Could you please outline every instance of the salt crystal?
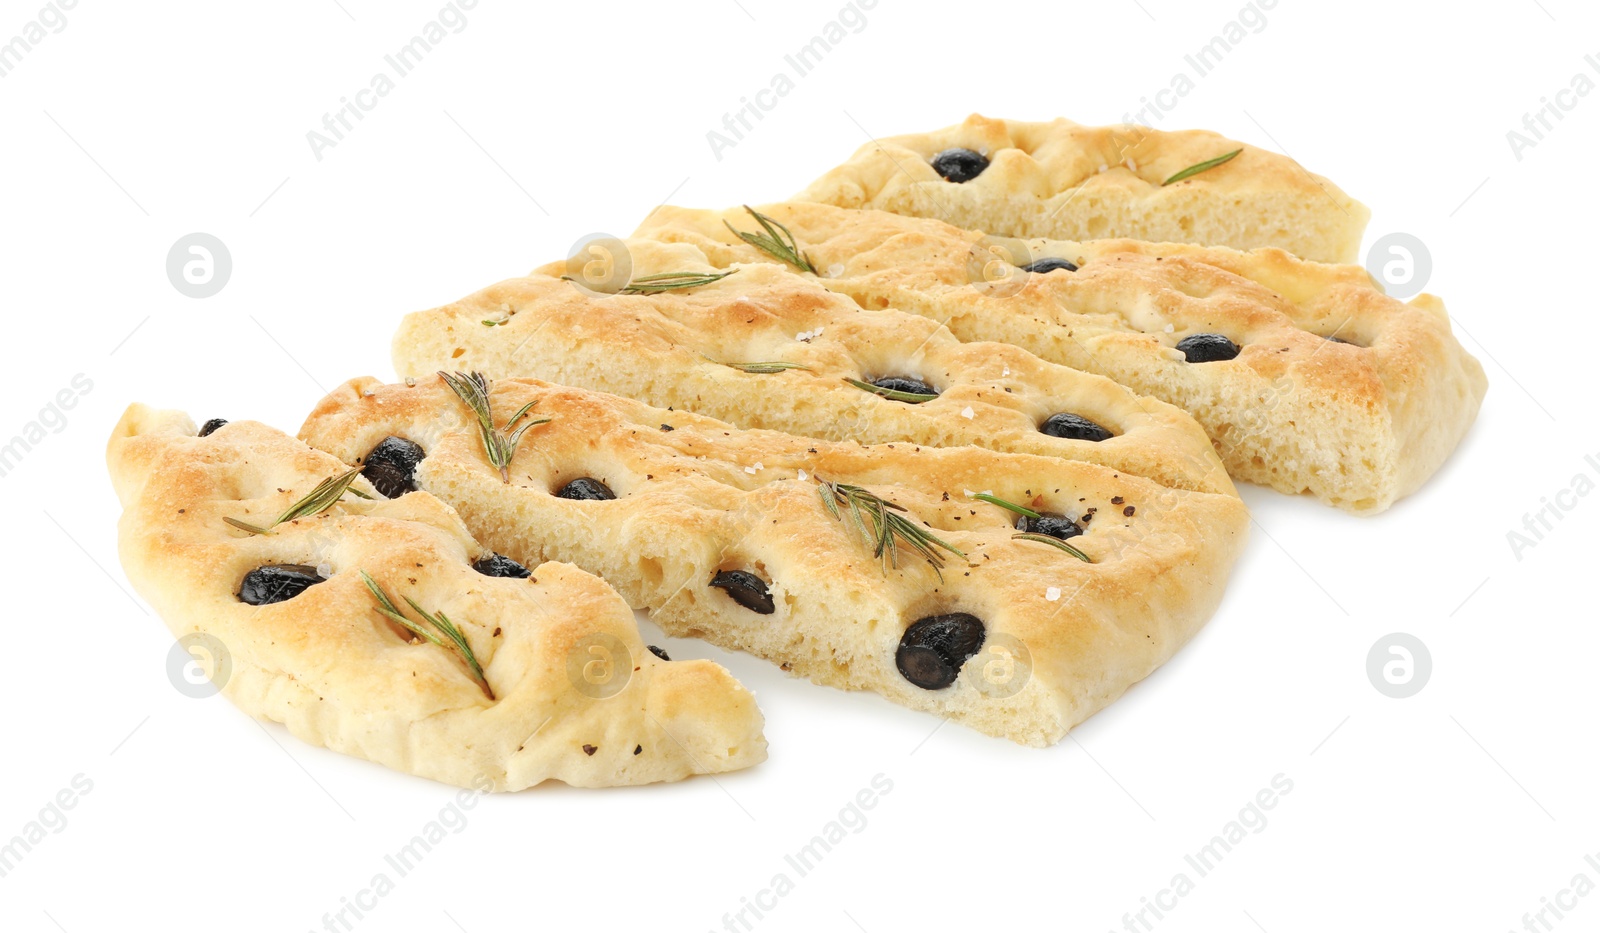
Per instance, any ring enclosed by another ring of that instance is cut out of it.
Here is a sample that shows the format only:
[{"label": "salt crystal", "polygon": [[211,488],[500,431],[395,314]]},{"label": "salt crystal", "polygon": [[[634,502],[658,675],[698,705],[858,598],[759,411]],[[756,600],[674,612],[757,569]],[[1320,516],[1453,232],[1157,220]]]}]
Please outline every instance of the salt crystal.
[{"label": "salt crystal", "polygon": [[799,480],[804,481],[808,478],[806,471],[803,469],[799,469],[797,472]]},{"label": "salt crystal", "polygon": [[1057,587],[1048,587],[1045,596],[1047,600],[1052,602],[1060,600],[1061,595],[1061,590]]},{"label": "salt crystal", "polygon": [[752,466],[748,466],[744,468],[746,473],[754,475],[758,470],[763,469],[763,464],[759,461]]},{"label": "salt crystal", "polygon": [[964,418],[971,419],[975,418],[975,413],[972,407],[968,406],[962,410],[961,414]]},{"label": "salt crystal", "polygon": [[842,263],[836,263],[829,266],[826,271],[829,277],[838,277],[843,274],[845,268]]},{"label": "salt crystal", "polygon": [[1175,329],[1173,324],[1169,323],[1163,327],[1164,332],[1169,334],[1173,333]]}]

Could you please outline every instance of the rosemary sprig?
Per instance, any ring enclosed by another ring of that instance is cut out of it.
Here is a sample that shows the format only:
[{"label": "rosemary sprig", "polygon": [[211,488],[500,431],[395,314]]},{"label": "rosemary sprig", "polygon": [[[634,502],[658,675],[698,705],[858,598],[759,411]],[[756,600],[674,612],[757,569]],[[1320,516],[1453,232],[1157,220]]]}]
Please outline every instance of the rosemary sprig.
[{"label": "rosemary sprig", "polygon": [[1041,513],[1016,503],[1011,502],[989,493],[970,493],[970,498],[993,504],[1023,516],[1036,519],[1041,517]]},{"label": "rosemary sprig", "polygon": [[371,496],[350,486],[361,472],[359,467],[342,474],[324,479],[307,495],[293,504],[266,527],[261,527],[230,517],[223,517],[225,522],[250,534],[274,534],[270,529],[285,522],[321,513],[339,501],[346,492],[370,500]]},{"label": "rosemary sprig", "polygon": [[378,604],[377,611],[413,633],[437,646],[445,647],[445,639],[466,664],[477,684],[489,700],[494,701],[495,696],[473,651],[460,629],[441,612],[430,614],[408,596],[404,597],[410,607],[443,636],[443,638],[402,614],[375,580],[363,570],[359,573]]},{"label": "rosemary sprig", "polygon": [[1221,165],[1229,161],[1242,153],[1242,147],[1219,157],[1198,163],[1182,170],[1174,174],[1163,182],[1161,186],[1166,186],[1186,179]]},{"label": "rosemary sprig", "polygon": [[1051,536],[1035,533],[1020,533],[1013,536],[1013,540],[1026,540],[1051,545],[1085,562],[1092,563],[1091,559],[1083,552],[1065,541]]},{"label": "rosemary sprig", "polygon": [[738,230],[725,220],[725,226],[743,241],[777,259],[812,274],[817,274],[817,270],[807,254],[801,251],[794,236],[783,224],[744,205],[744,209],[752,216],[765,232],[759,233]]},{"label": "rosemary sprig", "polygon": [[623,294],[651,295],[670,290],[678,290],[694,288],[713,283],[735,273],[738,269],[731,269],[725,272],[715,273],[671,272],[648,275],[631,279],[619,292]]},{"label": "rosemary sprig", "polygon": [[845,376],[844,381],[860,389],[887,399],[918,404],[938,398],[938,394],[915,393],[883,388],[870,383]]},{"label": "rosemary sprig", "polygon": [[747,362],[743,363],[721,361],[705,356],[708,361],[739,370],[751,374],[773,374],[792,369],[811,371],[811,367],[803,364],[780,361]]},{"label": "rosemary sprig", "polygon": [[533,406],[533,401],[521,408],[500,428],[494,427],[489,398],[489,381],[479,372],[450,374],[441,371],[437,373],[476,415],[485,452],[492,465],[499,469],[503,482],[509,483],[508,466],[525,431],[531,427],[550,422],[550,418],[533,419],[517,426]]},{"label": "rosemary sprig", "polygon": [[819,493],[825,506],[833,517],[843,520],[840,505],[845,507],[856,530],[867,541],[874,544],[873,556],[883,558],[886,573],[889,568],[897,566],[897,539],[909,546],[933,566],[941,581],[944,556],[936,548],[941,548],[962,558],[966,556],[963,552],[915,524],[901,514],[906,509],[857,486],[819,479]]}]

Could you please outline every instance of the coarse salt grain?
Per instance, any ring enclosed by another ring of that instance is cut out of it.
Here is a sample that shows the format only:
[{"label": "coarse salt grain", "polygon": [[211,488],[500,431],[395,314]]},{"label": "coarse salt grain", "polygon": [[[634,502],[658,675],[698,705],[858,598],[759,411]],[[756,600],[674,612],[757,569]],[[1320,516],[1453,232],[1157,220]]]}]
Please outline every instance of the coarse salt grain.
[{"label": "coarse salt grain", "polygon": [[744,467],[745,472],[754,475],[758,470],[763,469],[763,464],[759,461],[751,466]]},{"label": "coarse salt grain", "polygon": [[1174,332],[1175,328],[1173,324],[1169,323],[1163,327],[1164,332],[1169,334]]},{"label": "coarse salt grain", "polygon": [[797,472],[799,480],[804,481],[808,478],[806,471],[803,469],[799,469]]},{"label": "coarse salt grain", "polygon": [[968,406],[962,410],[961,415],[968,420],[975,418],[975,413],[972,407]]},{"label": "coarse salt grain", "polygon": [[1061,590],[1057,587],[1048,587],[1045,596],[1047,600],[1052,602],[1060,600],[1061,595]]},{"label": "coarse salt grain", "polygon": [[842,263],[836,263],[829,266],[826,271],[829,277],[837,277],[843,274],[845,268]]}]

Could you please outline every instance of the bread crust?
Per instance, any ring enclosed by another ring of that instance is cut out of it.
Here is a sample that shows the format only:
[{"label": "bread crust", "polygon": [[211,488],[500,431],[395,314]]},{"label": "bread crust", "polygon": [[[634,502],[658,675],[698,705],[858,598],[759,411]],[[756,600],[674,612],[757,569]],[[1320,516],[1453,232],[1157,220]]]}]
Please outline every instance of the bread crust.
[{"label": "bread crust", "polygon": [[[514,791],[552,779],[587,787],[640,784],[746,767],[765,759],[762,718],[750,693],[717,664],[705,660],[662,661],[645,648],[626,602],[603,581],[569,564],[534,565],[532,579],[485,577],[469,565],[488,550],[473,538],[452,509],[425,492],[386,501],[360,477],[355,485],[376,500],[348,498],[321,514],[277,525],[270,535],[249,535],[224,523],[225,516],[265,525],[324,479],[349,469],[337,459],[258,422],[232,422],[201,439],[186,414],[134,404],[122,416],[109,442],[106,460],[125,510],[119,524],[119,549],[129,580],[178,637],[201,634],[221,643],[231,669],[221,691],[246,714],[282,724],[303,741],[441,782],[481,790]],[[377,613],[358,571],[369,572],[401,607],[405,596],[459,624],[481,665],[496,697],[491,702],[451,651],[412,638]],[[326,565],[330,576],[291,599],[258,607],[237,598],[243,575],[264,564]],[[569,659],[594,643],[616,650],[604,688],[583,693],[569,674]]]},{"label": "bread crust", "polygon": [[[480,540],[521,561],[568,560],[605,578],[669,632],[760,655],[820,684],[875,691],[902,705],[945,715],[983,732],[1031,745],[1049,745],[1170,657],[1214,611],[1249,522],[1244,505],[1232,496],[1177,490],[1096,464],[965,447],[933,448],[902,444],[866,446],[739,429],[704,416],[658,409],[624,398],[524,379],[500,380],[492,386],[493,411],[509,413],[531,403],[534,416],[554,419],[529,431],[511,463],[509,485],[487,461],[476,428],[442,380],[428,376],[410,386],[355,379],[325,397],[301,429],[304,440],[350,464],[358,461],[385,436],[399,434],[422,444],[428,454],[417,469],[417,485],[453,505]],[[941,575],[902,544],[895,569],[888,569],[844,519],[831,516],[820,498],[817,477],[866,486],[966,554],[948,558]],[[937,691],[912,686],[896,669],[895,653],[906,626],[920,617],[958,611],[978,615],[997,654],[968,660],[955,684]],[[1072,540],[1095,562],[1085,563],[1044,544],[1014,540],[1010,512],[966,497],[968,489],[1091,516],[1086,533]],[[709,584],[714,573],[735,569],[757,574],[769,585],[775,612],[757,615]],[[574,501],[551,493],[579,476],[603,480],[617,493],[613,501]],[[993,665],[1014,664],[1025,655],[1028,672],[997,687]]]},{"label": "bread crust", "polygon": [[[1306,493],[1358,515],[1376,513],[1418,488],[1446,459],[1474,421],[1487,385],[1481,365],[1455,340],[1441,302],[1428,294],[1403,303],[1384,294],[1363,268],[1307,262],[1278,249],[1240,250],[1129,240],[1078,242],[995,238],[933,220],[792,202],[758,208],[788,226],[825,274],[817,283],[854,299],[861,307],[917,313],[943,323],[961,340],[1010,342],[1054,363],[1093,372],[1187,410],[1205,428],[1232,476],[1292,494]],[[723,226],[740,213],[662,207],[647,218],[634,237],[691,244],[719,266],[765,258]],[[1176,346],[1186,334],[1220,332],[1244,348],[1234,360],[1189,364]],[[1077,272],[1024,273],[1003,259],[1065,258],[1079,265]],[[974,281],[974,258],[999,257],[1008,276]]]},{"label": "bread crust", "polygon": [[[1230,246],[1239,249],[1276,247],[1318,262],[1355,262],[1370,212],[1327,179],[1309,172],[1292,159],[1203,130],[1161,131],[1137,125],[1083,126],[1062,118],[1043,123],[993,119],[974,114],[959,124],[931,132],[890,137],[864,144],[849,160],[818,178],[793,200],[940,219],[957,226],[1003,236],[1081,240],[1120,238]],[[992,160],[983,172],[966,183],[947,182],[929,163],[935,155],[949,148],[969,148]],[[1224,164],[1169,185],[1162,183],[1183,170],[1237,150],[1241,153]]]},{"label": "bread crust", "polygon": [[[406,316],[393,339],[394,366],[401,377],[418,377],[444,370],[478,371],[493,378],[525,376],[634,398],[658,407],[697,411],[742,427],[779,430],[826,439],[870,443],[910,442],[935,446],[974,444],[996,450],[1087,460],[1142,475],[1177,488],[1233,493],[1233,486],[1203,431],[1182,410],[1125,389],[1111,380],[1050,364],[1010,344],[963,343],[938,323],[918,315],[863,311],[851,300],[769,263],[737,264],[735,274],[700,288],[649,295],[599,294],[560,278],[563,264],[553,264],[526,278],[507,280],[446,306]],[[713,270],[704,254],[691,245],[640,240],[626,243],[635,277],[656,273]],[[877,396],[846,382],[846,377],[867,381],[888,374],[927,379],[940,390],[940,397],[916,405]],[[1082,415],[1117,434],[1101,442],[1051,437],[1038,427],[1058,411]],[[809,367],[774,373],[750,373],[725,364],[782,361]]]}]

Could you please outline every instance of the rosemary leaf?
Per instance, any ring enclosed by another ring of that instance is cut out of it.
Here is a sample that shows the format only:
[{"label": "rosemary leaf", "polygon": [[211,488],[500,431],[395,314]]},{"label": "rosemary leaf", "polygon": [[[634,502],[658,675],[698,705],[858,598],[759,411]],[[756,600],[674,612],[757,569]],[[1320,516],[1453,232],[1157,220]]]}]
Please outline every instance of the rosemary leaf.
[{"label": "rosemary leaf", "polygon": [[998,506],[1023,516],[1036,519],[1041,517],[1040,513],[1024,506],[1003,499],[988,493],[972,493],[969,497]]},{"label": "rosemary leaf", "polygon": [[250,534],[272,534],[270,529],[285,522],[318,514],[334,506],[347,492],[369,500],[371,496],[359,490],[350,487],[362,469],[358,467],[336,476],[324,479],[307,495],[293,504],[264,528],[230,517],[224,517],[225,522]]},{"label": "rosemary leaf", "polygon": [[856,532],[874,548],[873,557],[882,559],[885,572],[897,566],[897,548],[902,543],[914,550],[935,569],[941,581],[944,556],[938,548],[963,558],[967,556],[962,551],[919,526],[902,514],[905,509],[874,494],[862,487],[819,479],[819,494],[828,510],[835,518],[840,518],[839,505],[844,505]]},{"label": "rosemary leaf", "polygon": [[938,398],[938,394],[915,393],[883,388],[861,380],[845,377],[844,381],[860,389],[887,399],[918,404]]},{"label": "rosemary leaf", "polygon": [[715,273],[671,272],[653,274],[632,279],[620,290],[621,294],[650,295],[665,291],[687,289],[711,284],[735,273],[738,269],[731,269],[725,272]]},{"label": "rosemary leaf", "polygon": [[550,422],[550,418],[537,419],[517,425],[529,412],[534,403],[530,402],[517,411],[502,429],[494,426],[489,396],[491,383],[480,372],[447,374],[441,370],[438,374],[472,411],[478,422],[481,440],[490,463],[499,470],[504,483],[509,483],[508,467],[525,431],[532,427]]},{"label": "rosemary leaf", "polygon": [[811,367],[803,364],[781,361],[768,361],[740,363],[719,361],[706,355],[705,359],[716,364],[740,370],[750,374],[773,374],[792,369],[811,371]]},{"label": "rosemary leaf", "polygon": [[1221,165],[1236,157],[1242,152],[1242,148],[1216,158],[1195,164],[1176,173],[1163,182],[1162,186],[1170,185]]},{"label": "rosemary leaf", "polygon": [[378,604],[377,611],[406,628],[414,634],[439,647],[446,647],[445,640],[449,641],[449,646],[467,666],[477,684],[489,700],[494,701],[495,696],[469,643],[459,628],[446,617],[442,611],[430,614],[409,596],[403,597],[409,606],[438,632],[443,634],[443,638],[404,615],[372,577],[363,570],[359,573]]},{"label": "rosemary leaf", "polygon": [[1075,547],[1060,539],[1046,535],[1034,533],[1020,533],[1013,536],[1013,540],[1026,540],[1051,545],[1085,562],[1093,563],[1088,556]]},{"label": "rosemary leaf", "polygon": [[725,220],[725,225],[731,232],[750,245],[785,263],[792,265],[803,271],[817,274],[817,270],[807,254],[801,251],[794,236],[783,224],[744,205],[744,209],[752,216],[765,232],[759,233],[738,230]]}]

